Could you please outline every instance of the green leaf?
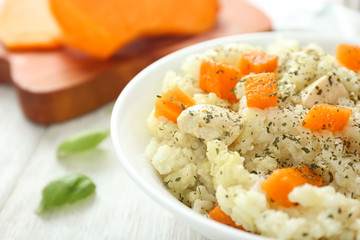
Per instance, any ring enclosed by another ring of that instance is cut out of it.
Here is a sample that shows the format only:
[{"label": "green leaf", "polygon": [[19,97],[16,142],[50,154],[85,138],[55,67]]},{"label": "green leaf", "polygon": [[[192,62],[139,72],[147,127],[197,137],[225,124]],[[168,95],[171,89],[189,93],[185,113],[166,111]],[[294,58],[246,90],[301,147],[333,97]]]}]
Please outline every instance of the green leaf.
[{"label": "green leaf", "polygon": [[70,137],[64,140],[59,146],[57,150],[57,156],[60,158],[69,154],[85,151],[94,148],[109,136],[110,131],[107,129],[99,129],[95,130],[92,130],[86,131],[76,135]]},{"label": "green leaf", "polygon": [[38,207],[35,211],[35,213],[39,214],[45,211],[54,207],[63,205],[69,203],[73,203],[86,197],[90,195],[94,192],[96,187],[94,183],[86,176],[82,174],[71,174],[55,180],[49,183],[43,190],[42,195],[42,199]]}]

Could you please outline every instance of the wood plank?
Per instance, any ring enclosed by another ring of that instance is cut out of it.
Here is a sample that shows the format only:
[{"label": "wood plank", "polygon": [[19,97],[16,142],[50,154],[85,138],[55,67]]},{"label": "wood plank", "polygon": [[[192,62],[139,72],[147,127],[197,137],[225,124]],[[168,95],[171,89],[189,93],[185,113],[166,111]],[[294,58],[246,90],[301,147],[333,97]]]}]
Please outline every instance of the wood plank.
[{"label": "wood plank", "polygon": [[1,155],[0,160],[0,182],[3,183],[0,189],[0,210],[3,209],[3,206],[15,187],[18,179],[21,175],[24,169],[31,158],[34,149],[45,130],[47,127],[35,125],[24,118],[20,108],[18,105],[15,90],[3,84],[0,88],[0,131],[1,135],[0,140],[0,151]]},{"label": "wood plank", "polygon": [[0,45],[0,83],[4,83],[8,84],[12,82],[12,80],[10,72],[10,66],[9,62],[7,58],[8,58],[7,53],[4,48],[4,47]]}]

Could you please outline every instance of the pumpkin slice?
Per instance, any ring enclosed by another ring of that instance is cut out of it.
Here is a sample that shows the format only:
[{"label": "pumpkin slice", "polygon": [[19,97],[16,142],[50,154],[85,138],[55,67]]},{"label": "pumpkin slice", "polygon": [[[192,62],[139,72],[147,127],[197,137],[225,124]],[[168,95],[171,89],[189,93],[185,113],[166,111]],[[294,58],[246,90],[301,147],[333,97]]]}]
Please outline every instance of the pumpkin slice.
[{"label": "pumpkin slice", "polygon": [[352,113],[352,110],[346,108],[328,104],[322,103],[323,104],[318,104],[312,107],[304,118],[302,126],[314,130],[323,130],[338,131],[343,129],[347,124]]},{"label": "pumpkin slice", "polygon": [[280,205],[286,207],[290,207],[296,204],[288,199],[288,195],[295,187],[303,185],[307,183],[308,184],[320,187],[324,185],[324,183],[320,176],[316,175],[308,166],[305,165],[301,166],[289,168],[277,169],[261,184],[261,187],[266,193],[270,198]]},{"label": "pumpkin slice", "polygon": [[229,226],[240,229],[240,230],[244,230],[245,229],[241,226],[237,225],[236,224],[231,218],[231,217],[222,211],[219,205],[217,206],[209,212],[209,215],[210,219],[211,219]]},{"label": "pumpkin slice", "polygon": [[99,58],[107,58],[116,52],[119,48],[141,36],[156,36],[168,34],[198,34],[210,29],[214,25],[218,8],[218,4],[217,0],[188,0],[178,1],[156,0],[141,0],[137,1],[119,0],[109,0],[105,1],[97,0],[49,0],[50,2],[52,11],[58,22],[63,32],[63,39],[65,43],[84,52]]},{"label": "pumpkin slice", "polygon": [[257,50],[243,55],[241,55],[238,63],[238,67],[243,74],[246,75],[250,73],[254,73],[273,72],[277,69],[278,61],[278,57],[274,55],[268,54],[261,50]]},{"label": "pumpkin slice", "polygon": [[157,96],[159,97],[155,100],[155,112],[154,114],[157,118],[161,116],[165,117],[169,120],[175,122],[173,123],[177,123],[177,119],[179,115],[180,115],[182,111],[191,106],[195,105],[195,101],[178,87],[174,87],[166,92],[161,96]]},{"label": "pumpkin slice", "polygon": [[238,101],[238,100],[234,92],[234,89],[239,80],[243,76],[237,68],[233,66],[226,64],[222,63],[218,63],[211,60],[204,60],[201,65],[200,70],[199,83],[199,87],[204,91],[208,93],[212,92],[216,94],[220,98],[225,99],[233,103]]},{"label": "pumpkin slice", "polygon": [[360,46],[347,44],[339,43],[336,49],[336,58],[340,64],[349,69],[358,72],[360,71]]},{"label": "pumpkin slice", "polygon": [[55,48],[60,46],[60,35],[61,35],[59,27],[50,10],[48,0],[7,0],[4,4],[0,18],[0,35],[3,42],[6,47],[13,50],[44,49],[48,49]]},{"label": "pumpkin slice", "polygon": [[244,78],[245,80],[244,86],[245,88],[245,93],[248,107],[253,107],[263,109],[276,106],[278,97],[277,92],[277,81],[274,73],[261,73],[254,75],[249,75]]}]

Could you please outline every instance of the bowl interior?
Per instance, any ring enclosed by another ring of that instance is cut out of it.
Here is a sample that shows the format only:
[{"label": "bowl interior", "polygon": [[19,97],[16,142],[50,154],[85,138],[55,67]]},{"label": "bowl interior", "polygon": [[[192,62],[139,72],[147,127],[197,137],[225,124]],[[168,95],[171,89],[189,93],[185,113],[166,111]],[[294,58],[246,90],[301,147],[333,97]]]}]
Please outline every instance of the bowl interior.
[{"label": "bowl interior", "polygon": [[269,33],[247,34],[227,37],[200,43],[173,53],[159,60],[148,67],[138,74],[125,88],[117,100],[113,110],[111,121],[111,132],[113,144],[117,155],[122,165],[132,179],[149,195],[156,201],[170,211],[190,224],[193,228],[209,238],[216,239],[263,239],[265,238],[237,230],[210,220],[185,206],[169,193],[161,181],[144,154],[146,146],[150,140],[150,134],[146,126],[146,120],[154,106],[156,94],[160,94],[161,84],[167,71],[172,70],[179,71],[182,63],[189,55],[205,51],[206,49],[227,43],[234,42],[241,42],[261,46],[265,46],[280,37],[296,39],[301,44],[305,44],[313,42],[317,43],[325,49],[329,54],[334,54],[336,45],[340,42],[353,43],[354,41],[328,36],[319,35],[312,33],[277,33]]}]

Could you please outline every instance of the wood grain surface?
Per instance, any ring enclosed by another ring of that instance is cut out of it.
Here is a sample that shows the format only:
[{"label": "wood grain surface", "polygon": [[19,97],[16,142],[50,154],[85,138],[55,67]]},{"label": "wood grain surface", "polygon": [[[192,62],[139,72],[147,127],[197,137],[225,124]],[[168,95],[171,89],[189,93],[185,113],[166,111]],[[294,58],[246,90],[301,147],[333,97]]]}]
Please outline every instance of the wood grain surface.
[{"label": "wood grain surface", "polygon": [[[95,60],[65,48],[51,51],[15,52],[6,52],[4,49],[0,50],[0,82],[7,83],[11,82],[16,90],[21,107],[27,118],[36,123],[43,124],[51,124],[71,119],[91,111],[116,98],[127,83],[140,71],[151,63],[165,55],[186,46],[202,41],[218,37],[236,34],[271,30],[270,20],[260,11],[244,0],[221,0],[221,8],[216,26],[210,31],[204,34],[193,36],[167,36],[155,38],[146,38],[138,40],[120,50],[114,57],[106,61]],[[9,74],[11,72],[11,80]]]}]

